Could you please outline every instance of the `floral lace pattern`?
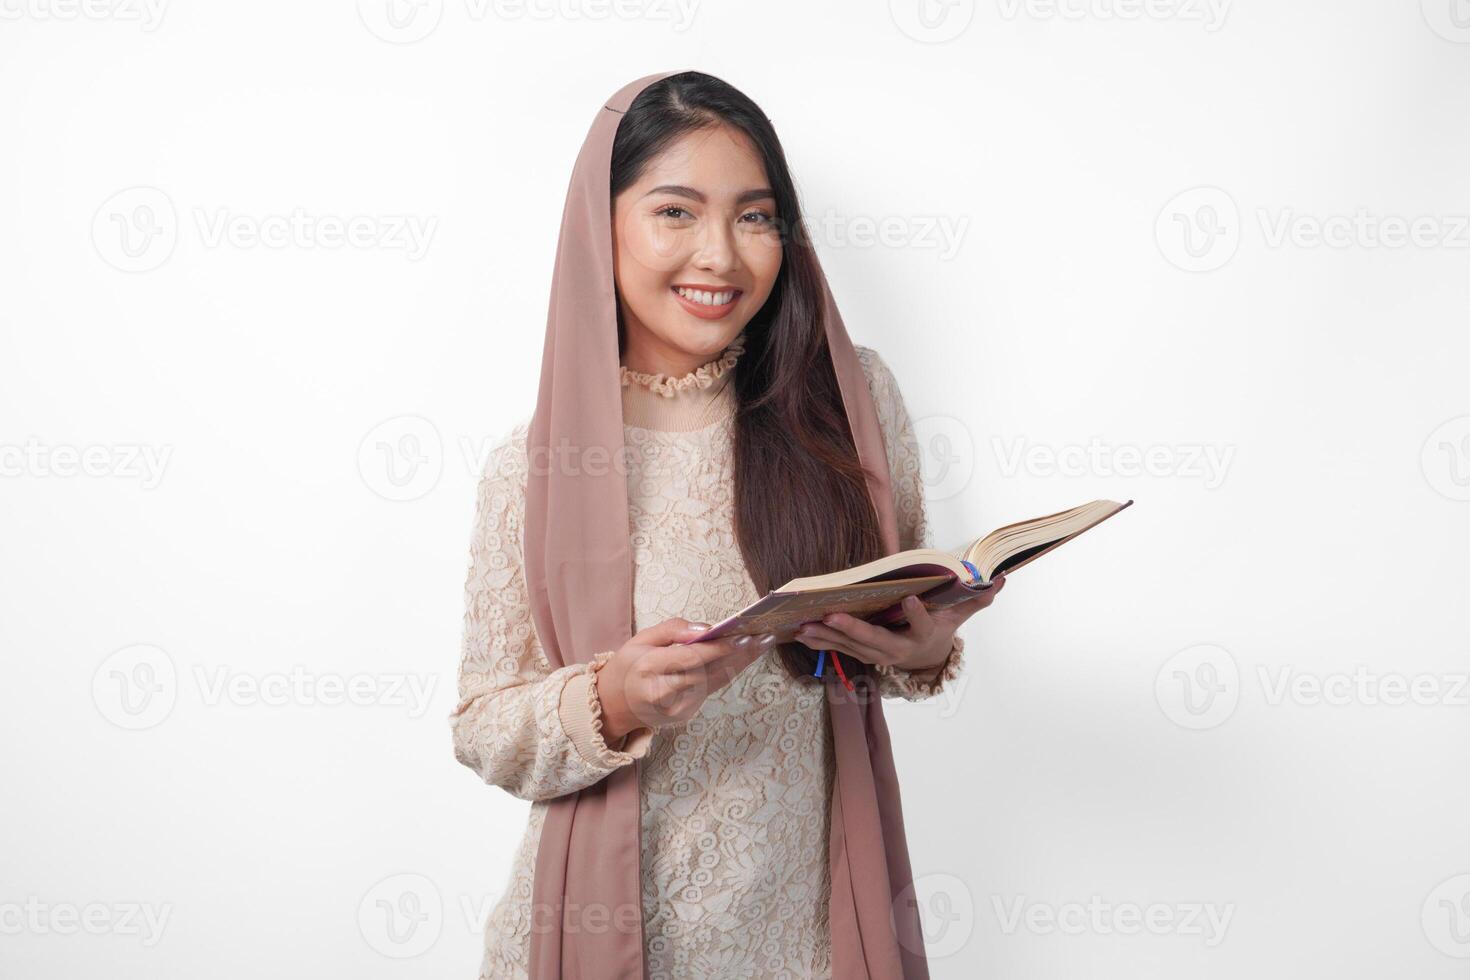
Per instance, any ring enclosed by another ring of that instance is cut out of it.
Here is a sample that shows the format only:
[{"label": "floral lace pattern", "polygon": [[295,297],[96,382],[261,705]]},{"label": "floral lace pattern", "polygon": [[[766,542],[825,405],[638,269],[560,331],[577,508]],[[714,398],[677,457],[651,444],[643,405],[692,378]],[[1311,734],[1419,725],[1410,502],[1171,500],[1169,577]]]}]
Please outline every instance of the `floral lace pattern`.
[{"label": "floral lace pattern", "polygon": [[[830,977],[828,830],[834,758],[822,687],[789,677],[772,650],[705,701],[693,719],[657,730],[641,770],[643,877],[641,884],[648,977]],[[587,663],[551,670],[534,631],[521,559],[528,422],[521,422],[491,452],[482,477],[467,585],[460,700],[452,719],[456,757],[486,781],[533,803],[507,888],[487,918],[481,980],[527,977],[534,864],[547,800],[591,785],[633,758],[623,753],[598,754],[592,763],[576,749],[560,719],[557,705],[568,680],[592,669]],[[757,598],[733,535],[732,417],[699,430],[673,432],[625,426],[636,631],[675,616],[713,622]],[[857,347],[882,423],[903,548],[928,543],[917,444],[893,376],[874,350]],[[914,700],[934,695],[959,672],[959,638],[949,663],[935,685],[891,667],[877,671],[880,694]]]}]

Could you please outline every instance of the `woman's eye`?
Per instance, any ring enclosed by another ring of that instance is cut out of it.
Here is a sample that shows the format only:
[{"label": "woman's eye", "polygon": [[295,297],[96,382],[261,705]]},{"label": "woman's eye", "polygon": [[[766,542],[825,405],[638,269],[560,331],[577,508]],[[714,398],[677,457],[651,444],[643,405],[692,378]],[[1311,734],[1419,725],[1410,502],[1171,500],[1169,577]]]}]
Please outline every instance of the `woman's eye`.
[{"label": "woman's eye", "polygon": [[[764,211],[757,210],[743,214],[740,218],[740,222],[760,226],[768,226],[773,224],[775,220],[773,216]],[[677,220],[688,220],[694,217],[687,209],[678,205],[668,205],[653,212],[657,216],[662,216]]]}]

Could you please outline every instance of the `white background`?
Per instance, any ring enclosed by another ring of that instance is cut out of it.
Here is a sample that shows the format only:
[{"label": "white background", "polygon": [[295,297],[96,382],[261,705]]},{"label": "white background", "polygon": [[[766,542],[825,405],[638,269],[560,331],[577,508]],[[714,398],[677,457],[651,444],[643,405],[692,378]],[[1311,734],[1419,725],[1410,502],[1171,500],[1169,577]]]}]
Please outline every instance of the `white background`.
[{"label": "white background", "polygon": [[[502,889],[527,808],[454,762],[448,730],[478,455],[532,409],[565,182],[588,125],[606,96],[639,75],[694,66],[725,78],[758,100],[781,134],[850,333],[893,367],[924,438],[936,544],[1096,497],[1138,500],[1123,516],[1014,578],[1000,602],[966,626],[972,657],[954,697],[889,707],[935,978],[1461,978],[1470,964],[1468,549],[1470,545],[1470,229],[1470,6],[1459,0],[1319,3],[1108,0],[821,3],[488,7],[475,0],[425,0],[391,24],[385,2],[236,4],[0,1],[0,644],[0,732],[0,973],[7,977],[474,977],[481,917]],[[265,245],[251,236],[298,212],[309,231]],[[336,244],[329,224],[356,218],[362,243]],[[365,685],[356,704],[333,699],[332,683]]]}]

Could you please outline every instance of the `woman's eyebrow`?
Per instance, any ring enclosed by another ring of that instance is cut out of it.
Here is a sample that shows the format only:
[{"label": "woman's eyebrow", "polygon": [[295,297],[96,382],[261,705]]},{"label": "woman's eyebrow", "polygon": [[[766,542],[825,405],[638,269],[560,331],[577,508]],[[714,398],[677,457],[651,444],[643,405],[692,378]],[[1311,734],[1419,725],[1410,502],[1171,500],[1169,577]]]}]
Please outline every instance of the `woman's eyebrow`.
[{"label": "woman's eyebrow", "polygon": [[[686,197],[703,203],[707,200],[703,193],[695,189],[681,185],[661,185],[650,190],[644,197],[650,196],[661,193],[673,194]],[[755,200],[774,199],[774,192],[769,188],[757,188],[741,192],[736,198],[736,204],[742,204]]]}]

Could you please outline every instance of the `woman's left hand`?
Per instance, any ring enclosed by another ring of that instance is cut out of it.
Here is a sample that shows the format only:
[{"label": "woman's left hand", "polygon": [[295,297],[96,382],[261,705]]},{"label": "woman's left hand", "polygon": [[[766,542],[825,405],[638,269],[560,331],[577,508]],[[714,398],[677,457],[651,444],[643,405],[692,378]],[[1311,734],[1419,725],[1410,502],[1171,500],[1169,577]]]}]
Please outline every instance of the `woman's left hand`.
[{"label": "woman's left hand", "polygon": [[951,652],[954,635],[960,625],[977,612],[989,606],[1005,583],[1004,575],[995,577],[991,586],[980,595],[944,609],[929,611],[917,597],[910,596],[901,603],[908,623],[893,628],[873,625],[847,613],[835,613],[801,627],[794,638],[813,650],[836,650],[868,663],[886,665],[913,672],[932,670],[943,664]]}]

